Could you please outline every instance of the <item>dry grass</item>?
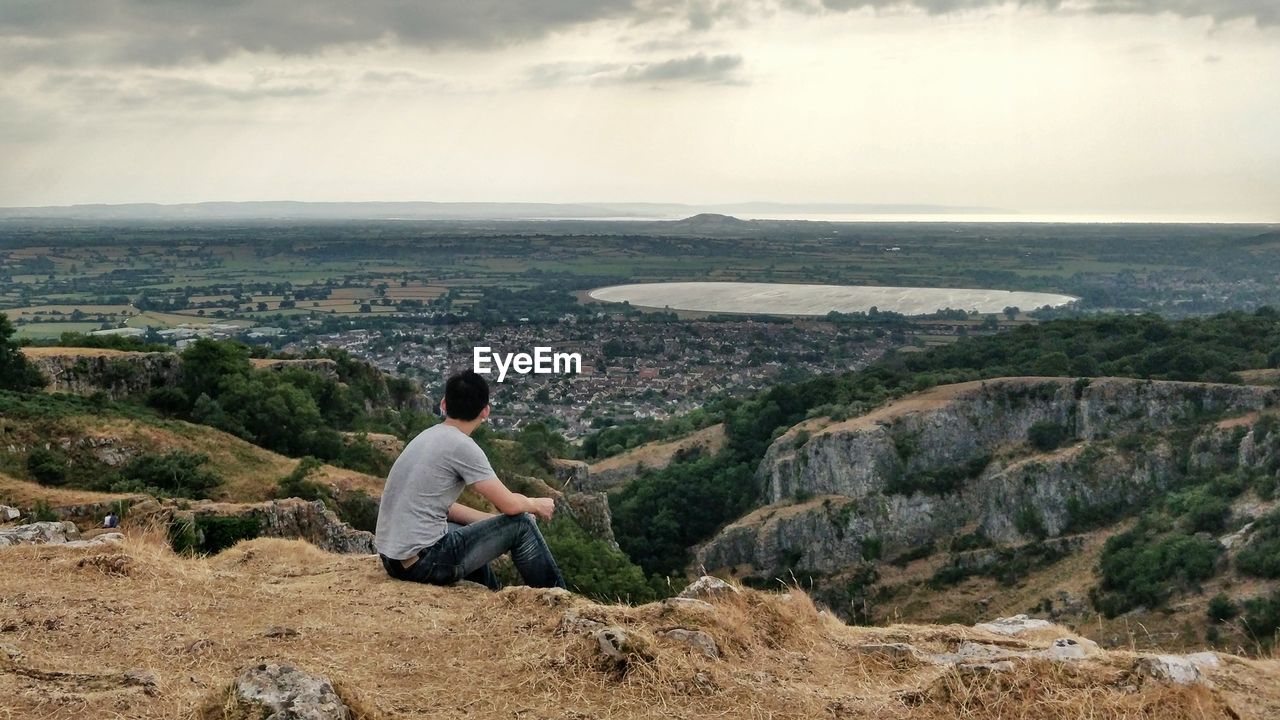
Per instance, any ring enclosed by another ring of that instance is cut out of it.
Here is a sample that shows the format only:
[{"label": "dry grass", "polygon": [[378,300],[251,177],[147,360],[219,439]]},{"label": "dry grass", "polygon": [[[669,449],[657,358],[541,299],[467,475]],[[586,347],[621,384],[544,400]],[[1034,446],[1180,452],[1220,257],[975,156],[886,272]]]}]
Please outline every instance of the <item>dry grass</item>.
[{"label": "dry grass", "polygon": [[725,438],[723,423],[718,423],[670,441],[647,443],[622,453],[601,460],[590,465],[589,472],[595,474],[640,465],[650,469],[659,469],[667,466],[678,452],[696,447],[702,448],[709,454],[715,454],[723,445]]},{"label": "dry grass", "polygon": [[[229,682],[247,665],[283,661],[326,676],[370,718],[469,717],[475,718],[840,717],[873,718],[1265,718],[1280,714],[1277,662],[1230,660],[1213,675],[1216,688],[1174,688],[1135,677],[1130,653],[1111,653],[1072,666],[1020,660],[1011,673],[963,673],[920,662],[893,663],[856,651],[868,642],[911,642],[928,653],[952,650],[965,640],[997,640],[963,627],[897,626],[879,629],[846,627],[818,609],[798,590],[784,596],[745,591],[705,609],[652,604],[638,607],[597,605],[576,597],[518,587],[494,594],[478,588],[442,588],[392,581],[372,557],[330,555],[299,541],[258,538],[209,559],[179,559],[169,551],[160,532],[133,528],[121,547],[75,549],[27,546],[0,551],[5,583],[0,605],[0,686],[0,718],[181,718],[218,708]],[[623,664],[600,656],[591,637],[557,629],[567,612],[624,628],[634,639],[634,651]],[[710,660],[657,634],[674,627],[702,629],[717,638],[722,658]],[[124,674],[135,669],[154,673],[154,687],[128,682]],[[268,637],[270,627],[292,628],[297,635]]]},{"label": "dry grass", "polygon": [[28,346],[20,348],[23,354],[30,358],[53,357],[119,357],[144,355],[145,353],[104,348],[62,347],[55,346]]},{"label": "dry grass", "polygon": [[32,482],[22,480],[0,473],[0,504],[6,504],[22,508],[32,508],[38,501],[43,500],[56,507],[60,506],[77,505],[122,499],[130,496],[125,494],[101,493],[75,489],[46,487]]},{"label": "dry grass", "polygon": [[[209,458],[208,467],[224,479],[224,484],[217,489],[215,500],[250,502],[271,499],[276,488],[276,482],[293,470],[299,461],[270,451],[211,427],[178,421],[167,421],[163,426],[119,418],[106,420],[86,415],[66,419],[59,424],[62,434],[75,440],[93,440],[134,453],[152,451],[161,447],[164,451],[179,450],[206,454]],[[314,478],[332,484],[342,490],[362,489],[376,496],[380,496],[383,479],[350,470],[324,465]]]}]

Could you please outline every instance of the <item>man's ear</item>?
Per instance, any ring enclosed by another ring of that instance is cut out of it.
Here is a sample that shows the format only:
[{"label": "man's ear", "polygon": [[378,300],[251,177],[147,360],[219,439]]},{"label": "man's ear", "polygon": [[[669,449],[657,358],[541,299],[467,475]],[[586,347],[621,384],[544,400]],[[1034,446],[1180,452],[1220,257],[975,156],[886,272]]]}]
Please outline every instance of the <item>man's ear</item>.
[{"label": "man's ear", "polygon": [[439,404],[440,414],[443,417],[447,417],[447,413],[446,404],[445,400],[442,398]]},{"label": "man's ear", "polygon": [[490,405],[486,405],[481,412],[480,419],[483,420],[488,418],[490,414],[491,407]]}]

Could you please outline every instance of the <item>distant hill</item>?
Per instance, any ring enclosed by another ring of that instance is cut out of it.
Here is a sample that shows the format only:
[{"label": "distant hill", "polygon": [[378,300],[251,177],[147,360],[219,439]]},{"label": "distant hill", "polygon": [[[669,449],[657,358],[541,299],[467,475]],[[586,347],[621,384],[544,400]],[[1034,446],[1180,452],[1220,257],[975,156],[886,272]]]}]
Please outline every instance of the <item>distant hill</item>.
[{"label": "distant hill", "polygon": [[129,204],[92,204],[34,207],[0,207],[0,219],[65,219],[99,221],[119,221],[324,220],[437,220],[464,221],[507,220],[605,220],[609,219],[662,220],[691,219],[703,215],[906,214],[931,214],[1000,213],[995,209],[923,205],[755,202],[717,205],[696,205],[675,203],[563,203],[445,202],[325,202],[255,201],[251,202],[211,202],[176,204],[137,203]]}]

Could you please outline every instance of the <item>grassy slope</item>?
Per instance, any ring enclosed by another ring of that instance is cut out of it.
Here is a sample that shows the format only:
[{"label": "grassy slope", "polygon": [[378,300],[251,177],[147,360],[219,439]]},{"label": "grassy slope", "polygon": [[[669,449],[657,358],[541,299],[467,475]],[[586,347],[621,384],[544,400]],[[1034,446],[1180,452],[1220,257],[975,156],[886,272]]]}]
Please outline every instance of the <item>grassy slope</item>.
[{"label": "grassy slope", "polygon": [[[750,591],[715,601],[714,609],[606,606],[520,587],[493,594],[480,589],[430,587],[392,581],[371,558],[327,554],[299,541],[256,539],[211,558],[177,559],[160,538],[135,529],[124,546],[78,549],[30,546],[2,550],[9,580],[0,602],[0,623],[9,652],[0,653],[0,694],[13,717],[80,718],[107,709],[128,718],[188,717],[193,708],[218,704],[220,692],[244,667],[261,662],[286,662],[327,676],[371,718],[473,717],[478,718],[862,717],[940,718],[1265,718],[1280,715],[1280,661],[1227,658],[1210,675],[1215,687],[1172,687],[1134,675],[1134,654],[1110,651],[1073,664],[1017,659],[1008,673],[963,673],[909,660],[894,662],[857,652],[861,643],[910,642],[926,652],[955,651],[964,641],[995,642],[1011,649],[1039,648],[1069,633],[1059,627],[1026,639],[1001,638],[959,626],[864,628],[844,626],[818,611],[799,591],[788,598]],[[568,611],[623,628],[648,648],[648,660],[631,662],[626,673],[602,658],[592,637],[556,631]],[[715,637],[723,657],[711,661],[655,633],[673,627],[699,628]],[[122,678],[131,669],[155,674],[151,694]],[[272,626],[294,629],[297,636],[267,637]]]},{"label": "grassy slope", "polygon": [[[215,500],[249,502],[270,499],[278,480],[289,473],[299,461],[264,449],[213,428],[175,420],[145,419],[81,414],[57,418],[39,430],[15,420],[7,420],[6,445],[11,446],[61,441],[103,443],[106,447],[134,452],[159,452],[178,449],[207,454],[209,460],[207,467],[223,478],[224,484],[215,492]],[[380,495],[383,479],[326,464],[313,478],[334,485],[343,490],[360,488],[375,496]],[[77,502],[66,498],[92,497],[105,500],[109,496],[59,489],[45,489],[23,482],[22,497],[44,497],[55,505]],[[11,452],[8,447],[0,447],[0,461],[12,477],[21,475],[23,452]],[[0,485],[0,498],[6,491],[5,487],[15,487],[9,479]]]}]

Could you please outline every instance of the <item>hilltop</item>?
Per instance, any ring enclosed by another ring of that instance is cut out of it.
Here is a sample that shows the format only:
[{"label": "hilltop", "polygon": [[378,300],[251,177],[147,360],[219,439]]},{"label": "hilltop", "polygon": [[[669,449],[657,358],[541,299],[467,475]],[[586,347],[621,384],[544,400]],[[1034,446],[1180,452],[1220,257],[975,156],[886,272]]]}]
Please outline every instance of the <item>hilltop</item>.
[{"label": "hilltop", "polygon": [[134,718],[221,717],[228,686],[242,670],[263,663],[285,663],[330,679],[358,718],[499,717],[734,717],[1069,718],[1267,718],[1280,713],[1279,662],[1208,654],[1181,659],[1098,649],[1065,629],[1047,625],[1016,633],[1019,623],[989,627],[895,625],[883,628],[848,627],[816,607],[803,592],[765,593],[747,590],[632,607],[596,604],[565,592],[512,588],[493,594],[480,588],[423,586],[389,580],[372,557],[327,554],[299,541],[258,539],[209,558],[176,558],[162,539],[137,528],[120,544],[77,548],[26,546],[2,550],[8,579],[0,607],[0,694],[15,717],[73,718],[106,712]]}]

